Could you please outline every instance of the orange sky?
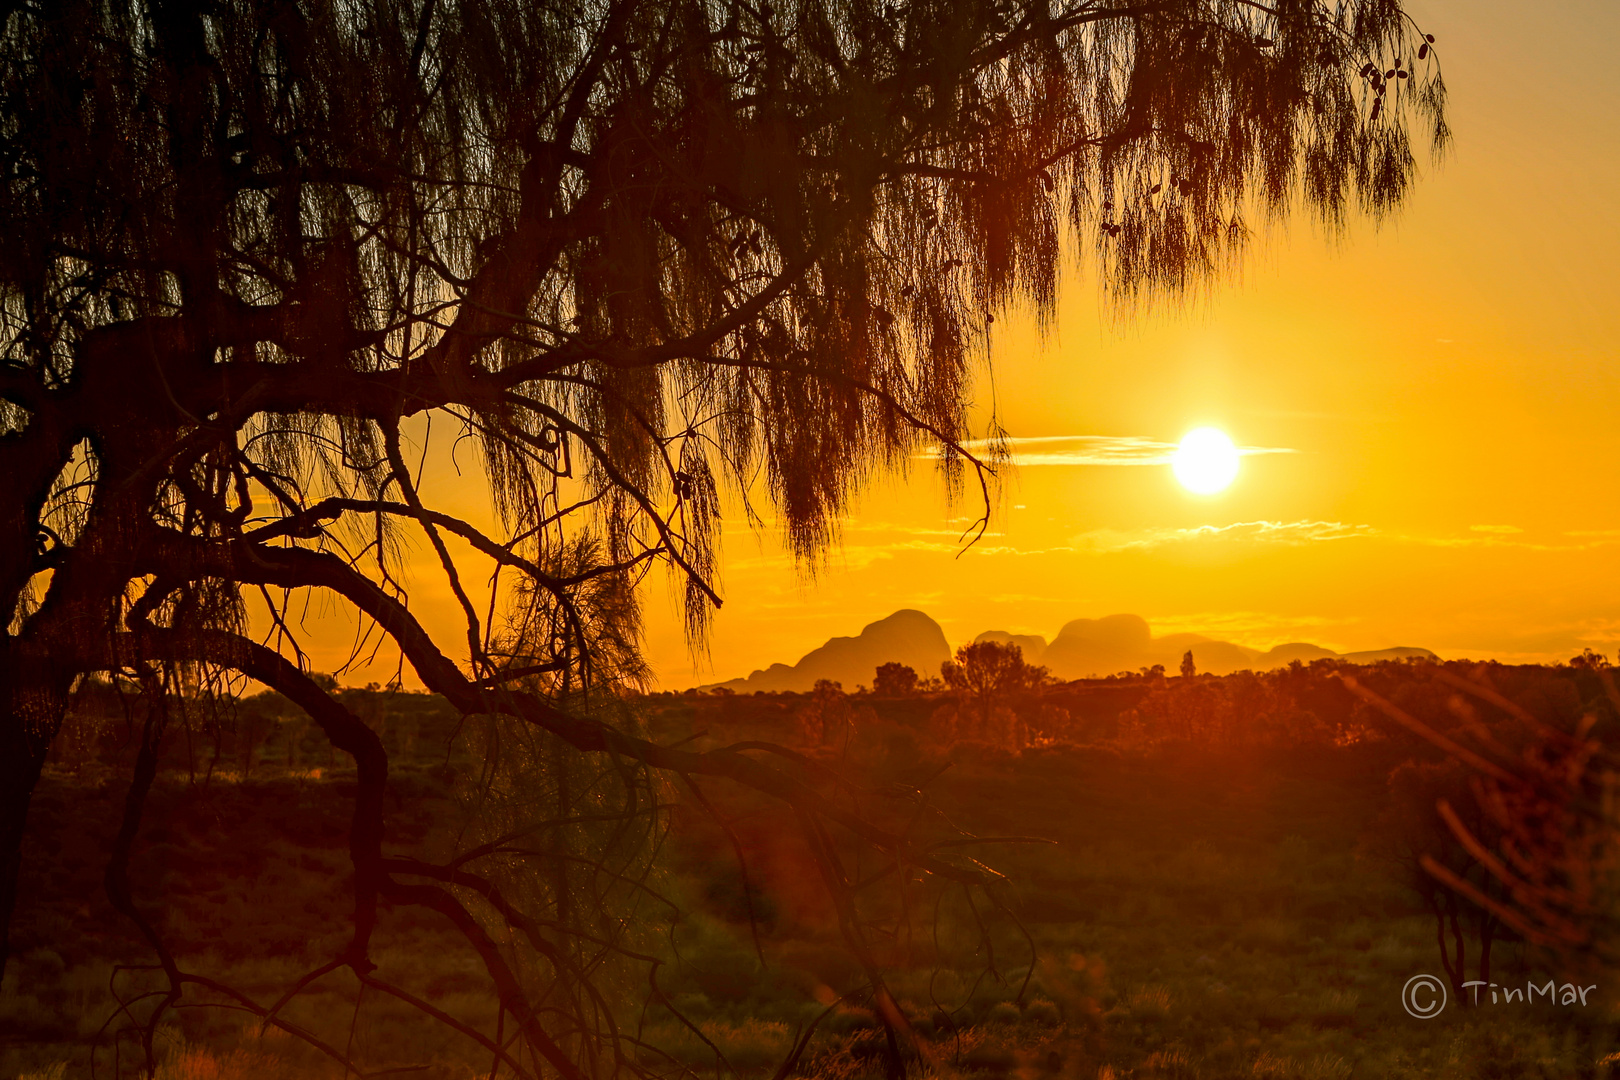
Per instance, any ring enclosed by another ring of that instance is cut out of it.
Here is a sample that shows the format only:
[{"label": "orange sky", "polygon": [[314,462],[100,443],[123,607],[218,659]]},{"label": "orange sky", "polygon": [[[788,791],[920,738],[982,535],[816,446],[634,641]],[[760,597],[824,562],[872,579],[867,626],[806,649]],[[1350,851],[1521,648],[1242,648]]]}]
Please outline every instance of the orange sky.
[{"label": "orange sky", "polygon": [[[1302,220],[1257,242],[1242,278],[1179,310],[1117,320],[1098,301],[1097,282],[1082,265],[1065,281],[1055,335],[1043,343],[1017,311],[998,320],[991,369],[976,393],[1015,437],[1098,436],[1174,441],[1196,425],[1220,426],[1239,444],[1296,451],[1245,457],[1237,483],[1218,497],[1185,494],[1164,465],[1025,465],[1010,481],[990,536],[962,554],[955,518],[928,463],[868,491],[844,529],[844,542],[811,582],[790,563],[773,533],[753,534],[736,516],[725,537],[724,596],[705,663],[695,670],[673,593],[655,580],[646,597],[649,656],[665,688],[734,677],[803,652],[905,606],[933,614],[954,644],[990,628],[1052,636],[1067,620],[1127,611],[1146,616],[1157,634],[1190,630],[1260,648],[1300,639],[1343,650],[1417,644],[1449,657],[1561,660],[1587,646],[1613,653],[1620,644],[1620,278],[1620,207],[1620,80],[1609,53],[1620,38],[1620,7],[1608,0],[1525,6],[1492,0],[1413,0],[1409,9],[1438,40],[1450,92],[1455,148],[1443,168],[1429,167],[1400,218],[1378,230],[1362,221],[1337,245]],[[426,581],[414,604],[430,617],[453,615],[447,596]],[[474,484],[456,496],[477,520],[488,515]],[[328,669],[340,658],[329,641],[314,663]],[[388,678],[380,668],[344,681]]]}]

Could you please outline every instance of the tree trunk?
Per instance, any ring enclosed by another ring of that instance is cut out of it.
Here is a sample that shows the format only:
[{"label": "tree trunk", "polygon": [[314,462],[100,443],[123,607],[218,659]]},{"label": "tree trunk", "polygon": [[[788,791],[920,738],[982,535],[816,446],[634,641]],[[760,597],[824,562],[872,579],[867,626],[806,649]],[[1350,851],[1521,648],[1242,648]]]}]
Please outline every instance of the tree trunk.
[{"label": "tree trunk", "polygon": [[11,920],[16,904],[21,864],[21,849],[32,792],[37,783],[44,760],[44,755],[34,753],[21,734],[22,721],[13,714],[0,717],[0,978],[3,978],[10,947],[9,933]]},{"label": "tree trunk", "polygon": [[54,687],[46,677],[23,678],[18,665],[9,655],[0,662],[0,978],[3,978],[10,949],[9,931],[18,896],[21,865],[21,851],[30,803],[53,739],[61,727],[67,708],[66,687]]},{"label": "tree trunk", "polygon": [[1452,981],[1457,1000],[1462,1001],[1464,988],[1463,983],[1466,979],[1466,940],[1460,926],[1458,916],[1458,902],[1454,894],[1449,894],[1449,921],[1455,947],[1456,966]]},{"label": "tree trunk", "polygon": [[1447,914],[1451,913],[1453,927],[1455,923],[1455,897],[1437,890],[1429,894],[1429,902],[1436,919],[1437,939],[1443,968],[1454,993],[1460,995],[1466,977],[1463,966],[1463,957],[1459,938],[1454,958],[1446,940]]}]

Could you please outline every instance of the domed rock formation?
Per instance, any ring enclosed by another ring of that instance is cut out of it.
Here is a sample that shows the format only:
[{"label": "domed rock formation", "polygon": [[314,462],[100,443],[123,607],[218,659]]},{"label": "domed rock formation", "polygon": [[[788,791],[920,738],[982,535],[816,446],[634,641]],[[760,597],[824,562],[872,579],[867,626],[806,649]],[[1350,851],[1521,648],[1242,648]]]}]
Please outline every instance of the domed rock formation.
[{"label": "domed rock formation", "polygon": [[924,612],[905,608],[883,619],[868,625],[856,637],[835,637],[791,666],[778,663],[743,678],[717,684],[738,692],[811,690],[818,679],[828,679],[841,683],[846,690],[854,690],[857,685],[871,685],[877,666],[894,661],[913,668],[921,678],[937,675],[942,663],[952,655],[941,627]]}]

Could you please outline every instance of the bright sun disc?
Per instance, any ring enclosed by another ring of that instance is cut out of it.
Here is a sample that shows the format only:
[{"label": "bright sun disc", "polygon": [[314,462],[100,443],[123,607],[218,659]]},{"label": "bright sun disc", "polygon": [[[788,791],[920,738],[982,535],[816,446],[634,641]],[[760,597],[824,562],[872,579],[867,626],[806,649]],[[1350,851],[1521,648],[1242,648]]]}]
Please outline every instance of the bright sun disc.
[{"label": "bright sun disc", "polygon": [[1182,440],[1172,459],[1172,467],[1179,482],[1188,490],[1197,494],[1213,494],[1223,490],[1233,482],[1239,470],[1239,454],[1231,439],[1222,432],[1214,428],[1205,427],[1189,432]]}]

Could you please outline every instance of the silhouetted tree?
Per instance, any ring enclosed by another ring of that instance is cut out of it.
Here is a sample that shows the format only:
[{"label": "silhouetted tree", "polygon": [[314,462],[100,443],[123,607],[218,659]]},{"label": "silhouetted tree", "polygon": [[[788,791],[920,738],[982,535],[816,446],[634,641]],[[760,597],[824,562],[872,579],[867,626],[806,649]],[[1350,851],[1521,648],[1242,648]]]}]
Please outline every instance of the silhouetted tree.
[{"label": "silhouetted tree", "polygon": [[1180,664],[1180,674],[1183,678],[1190,679],[1196,676],[1197,672],[1192,652],[1190,649],[1185,652]]},{"label": "silhouetted tree", "polygon": [[1433,914],[1440,957],[1455,999],[1462,1004],[1473,1000],[1462,985],[1469,980],[1470,942],[1473,950],[1474,978],[1490,982],[1492,946],[1503,934],[1503,925],[1493,912],[1446,885],[1425,868],[1425,858],[1440,865],[1498,903],[1505,899],[1505,889],[1454,835],[1436,808],[1443,799],[1470,831],[1494,849],[1501,839],[1470,791],[1468,769],[1458,761],[1412,762],[1400,766],[1389,776],[1389,804],[1377,822],[1368,846],[1396,866],[1405,884],[1417,894]]},{"label": "silhouetted tree", "polygon": [[917,690],[919,681],[917,672],[909,666],[894,662],[888,662],[877,667],[874,675],[873,690],[874,694],[887,697],[903,697],[913,695]]},{"label": "silhouetted tree", "polygon": [[839,682],[820,678],[795,714],[800,727],[802,740],[810,747],[846,748],[853,733],[853,717],[854,707]]},{"label": "silhouetted tree", "polygon": [[1023,744],[1022,725],[1012,709],[1011,700],[1015,695],[1038,688],[1047,680],[1047,669],[1025,663],[1021,647],[1015,644],[990,641],[981,641],[959,647],[953,659],[942,663],[941,677],[947,687],[957,694],[955,733],[957,738],[980,738],[1017,748]]},{"label": "silhouetted tree", "polygon": [[[1412,121],[1444,143],[1443,88],[1431,49],[1395,3],[1178,0],[1111,4],[936,0],[759,6],[728,0],[360,0],[61,2],[7,7],[0,42],[0,228],[0,597],[10,621],[0,647],[0,928],[9,925],[29,799],[80,674],[118,671],[140,688],[138,759],[107,887],[157,950],[170,984],[144,1031],[202,978],[180,969],[139,911],[124,871],[181,683],[258,679],[297,703],[356,764],[353,938],[335,962],[381,990],[367,955],[379,900],[430,909],[467,931],[529,1051],[564,1076],[634,1064],[619,1038],[558,1034],[605,1029],[587,983],[563,974],[599,926],[566,899],[578,879],[544,868],[546,907],[566,946],[553,960],[574,1019],[550,1019],[451,889],[480,891],[516,930],[535,925],[470,861],[430,866],[383,853],[386,754],[376,733],[302,670],[298,630],[279,616],[299,590],[320,590],[356,610],[456,709],[524,730],[540,741],[496,771],[507,785],[550,774],[558,804],[568,802],[573,757],[605,754],[627,784],[650,783],[648,769],[723,778],[794,802],[835,892],[846,878],[816,831],[837,820],[908,867],[973,884],[982,870],[928,854],[818,802],[791,762],[656,746],[632,733],[616,695],[641,681],[636,586],[654,564],[677,575],[694,638],[720,600],[715,547],[722,489],[762,479],[797,556],[815,556],[862,478],[933,446],[951,485],[984,466],[967,444],[968,369],[995,312],[1016,294],[1051,318],[1062,229],[1083,235],[1112,294],[1126,301],[1207,281],[1240,251],[1252,213],[1275,220],[1297,203],[1335,227],[1356,207],[1378,216],[1399,205],[1413,176]],[[431,506],[407,451],[429,419],[479,448],[495,514],[488,529]],[[447,645],[406,603],[397,553],[410,536],[436,554],[463,621]],[[905,1027],[870,963],[878,1011],[891,1032]],[[862,922],[842,899],[841,924],[865,961]],[[262,597],[267,638],[249,635],[249,597]],[[465,585],[476,572],[497,578],[486,606]]]},{"label": "silhouetted tree", "polygon": [[[1407,816],[1442,832],[1421,851],[1413,847],[1418,866],[1446,893],[1445,907],[1475,910],[1482,930],[1498,925],[1560,955],[1570,970],[1610,963],[1619,955],[1620,859],[1612,792],[1620,767],[1611,735],[1597,737],[1600,714],[1606,714],[1611,731],[1620,700],[1607,668],[1578,665],[1575,673],[1547,668],[1427,664],[1414,673],[1428,676],[1442,707],[1428,709],[1387,699],[1345,672],[1342,682],[1385,717],[1438,748],[1452,760],[1429,771],[1447,780],[1441,790],[1421,789],[1424,806]],[[1601,685],[1597,697],[1583,701],[1578,685],[1585,678]],[[1460,940],[1447,970],[1462,969]]]}]

